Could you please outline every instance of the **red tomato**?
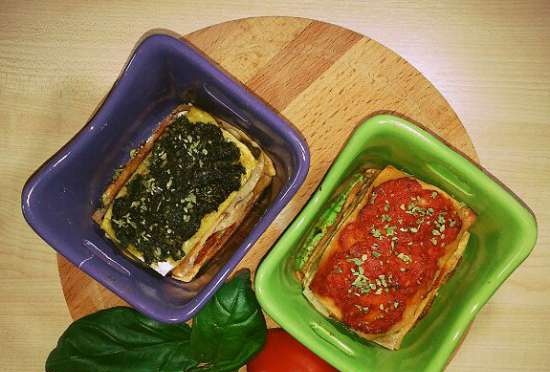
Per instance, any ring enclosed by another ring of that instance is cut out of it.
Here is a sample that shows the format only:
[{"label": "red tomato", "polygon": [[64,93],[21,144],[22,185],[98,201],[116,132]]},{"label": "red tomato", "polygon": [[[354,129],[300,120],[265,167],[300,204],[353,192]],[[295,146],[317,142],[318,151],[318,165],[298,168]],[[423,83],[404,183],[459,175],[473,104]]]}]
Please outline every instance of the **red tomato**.
[{"label": "red tomato", "polygon": [[268,330],[267,341],[262,351],[247,364],[247,372],[333,372],[338,371],[316,355],[283,330],[278,328]]}]

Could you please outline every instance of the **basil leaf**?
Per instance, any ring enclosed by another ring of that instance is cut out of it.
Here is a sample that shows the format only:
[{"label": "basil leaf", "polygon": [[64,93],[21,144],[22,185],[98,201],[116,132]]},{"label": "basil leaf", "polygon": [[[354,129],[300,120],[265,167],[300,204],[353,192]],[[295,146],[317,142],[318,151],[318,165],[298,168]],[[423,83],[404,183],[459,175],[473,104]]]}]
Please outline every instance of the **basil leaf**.
[{"label": "basil leaf", "polygon": [[201,368],[190,370],[213,371],[219,372],[236,370],[254,355],[261,350],[266,341],[267,329],[265,319],[250,285],[250,271],[242,271],[235,275],[232,281],[223,286],[193,320],[191,339],[191,352],[193,356],[200,364]]},{"label": "basil leaf", "polygon": [[46,372],[157,372],[232,371],[243,365],[264,346],[266,335],[266,327],[265,320],[250,285],[250,272],[238,273],[230,282],[224,284],[193,320],[193,330],[186,324],[164,324],[145,317],[135,310],[125,307],[118,307],[100,311],[73,322],[60,338],[56,347],[50,354],[46,362]]},{"label": "basil leaf", "polygon": [[143,372],[160,371],[173,372],[193,367],[197,364],[188,354],[191,330],[187,324],[163,324],[148,318],[133,309],[125,307],[117,307],[97,312],[76,321],[66,330],[59,340],[57,346],[50,354],[46,362],[46,372],[53,372],[65,371],[69,372],[92,371],[97,372],[128,371]]}]

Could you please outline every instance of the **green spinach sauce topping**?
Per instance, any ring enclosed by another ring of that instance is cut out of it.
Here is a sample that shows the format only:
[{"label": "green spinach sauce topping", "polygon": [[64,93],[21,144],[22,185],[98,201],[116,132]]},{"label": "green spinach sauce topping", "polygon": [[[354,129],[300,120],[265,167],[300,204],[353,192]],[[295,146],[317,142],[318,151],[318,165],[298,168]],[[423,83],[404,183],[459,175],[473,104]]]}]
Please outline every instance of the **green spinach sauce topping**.
[{"label": "green spinach sauce topping", "polygon": [[127,194],[123,197],[115,199],[112,211],[112,225],[118,239],[123,247],[133,244],[142,254],[146,264],[160,262],[170,257],[177,260],[185,255],[182,249],[182,244],[196,233],[204,216],[209,213],[217,210],[220,204],[234,191],[241,187],[241,178],[245,171],[240,161],[240,151],[236,145],[224,138],[221,129],[214,125],[205,123],[190,123],[184,115],[174,121],[156,143],[152,151],[148,173],[135,175],[127,185]]}]

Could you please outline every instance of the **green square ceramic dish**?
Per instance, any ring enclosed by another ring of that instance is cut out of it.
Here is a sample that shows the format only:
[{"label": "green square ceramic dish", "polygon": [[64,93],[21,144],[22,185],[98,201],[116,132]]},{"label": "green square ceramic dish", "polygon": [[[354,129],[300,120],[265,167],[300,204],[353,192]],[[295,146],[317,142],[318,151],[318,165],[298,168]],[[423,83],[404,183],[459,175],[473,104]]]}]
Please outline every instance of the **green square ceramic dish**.
[{"label": "green square ceramic dish", "polygon": [[[427,132],[404,120],[393,116],[383,115],[371,118],[358,127],[352,135],[309,202],[276,244],[258,269],[255,281],[256,292],[261,306],[272,318],[302,343],[341,371],[438,371],[443,369],[474,317],[495,291],[521,262],[529,255],[535,244],[537,232],[535,218],[523,203],[498,182]],[[463,258],[455,273],[441,289],[428,314],[409,332],[398,351],[390,351],[352,336],[342,327],[323,317],[307,302],[293,273],[295,255],[302,238],[330,201],[336,188],[362,164],[380,168],[391,164],[443,189],[472,208],[479,217],[471,230],[471,237]]]}]

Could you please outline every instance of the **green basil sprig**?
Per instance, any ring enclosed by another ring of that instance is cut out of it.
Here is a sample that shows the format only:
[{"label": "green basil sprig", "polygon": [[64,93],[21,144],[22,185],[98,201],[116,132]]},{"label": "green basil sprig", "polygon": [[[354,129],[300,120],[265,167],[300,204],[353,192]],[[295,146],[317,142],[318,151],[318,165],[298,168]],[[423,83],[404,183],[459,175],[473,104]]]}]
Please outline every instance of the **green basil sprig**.
[{"label": "green basil sprig", "polygon": [[60,338],[56,347],[50,354],[46,362],[46,372],[156,372],[233,371],[243,365],[264,346],[266,335],[266,324],[259,305],[251,288],[249,272],[240,272],[229,282],[224,284],[193,320],[193,328],[185,324],[164,324],[148,318],[133,309],[125,307],[118,307],[100,311],[73,322]]}]

